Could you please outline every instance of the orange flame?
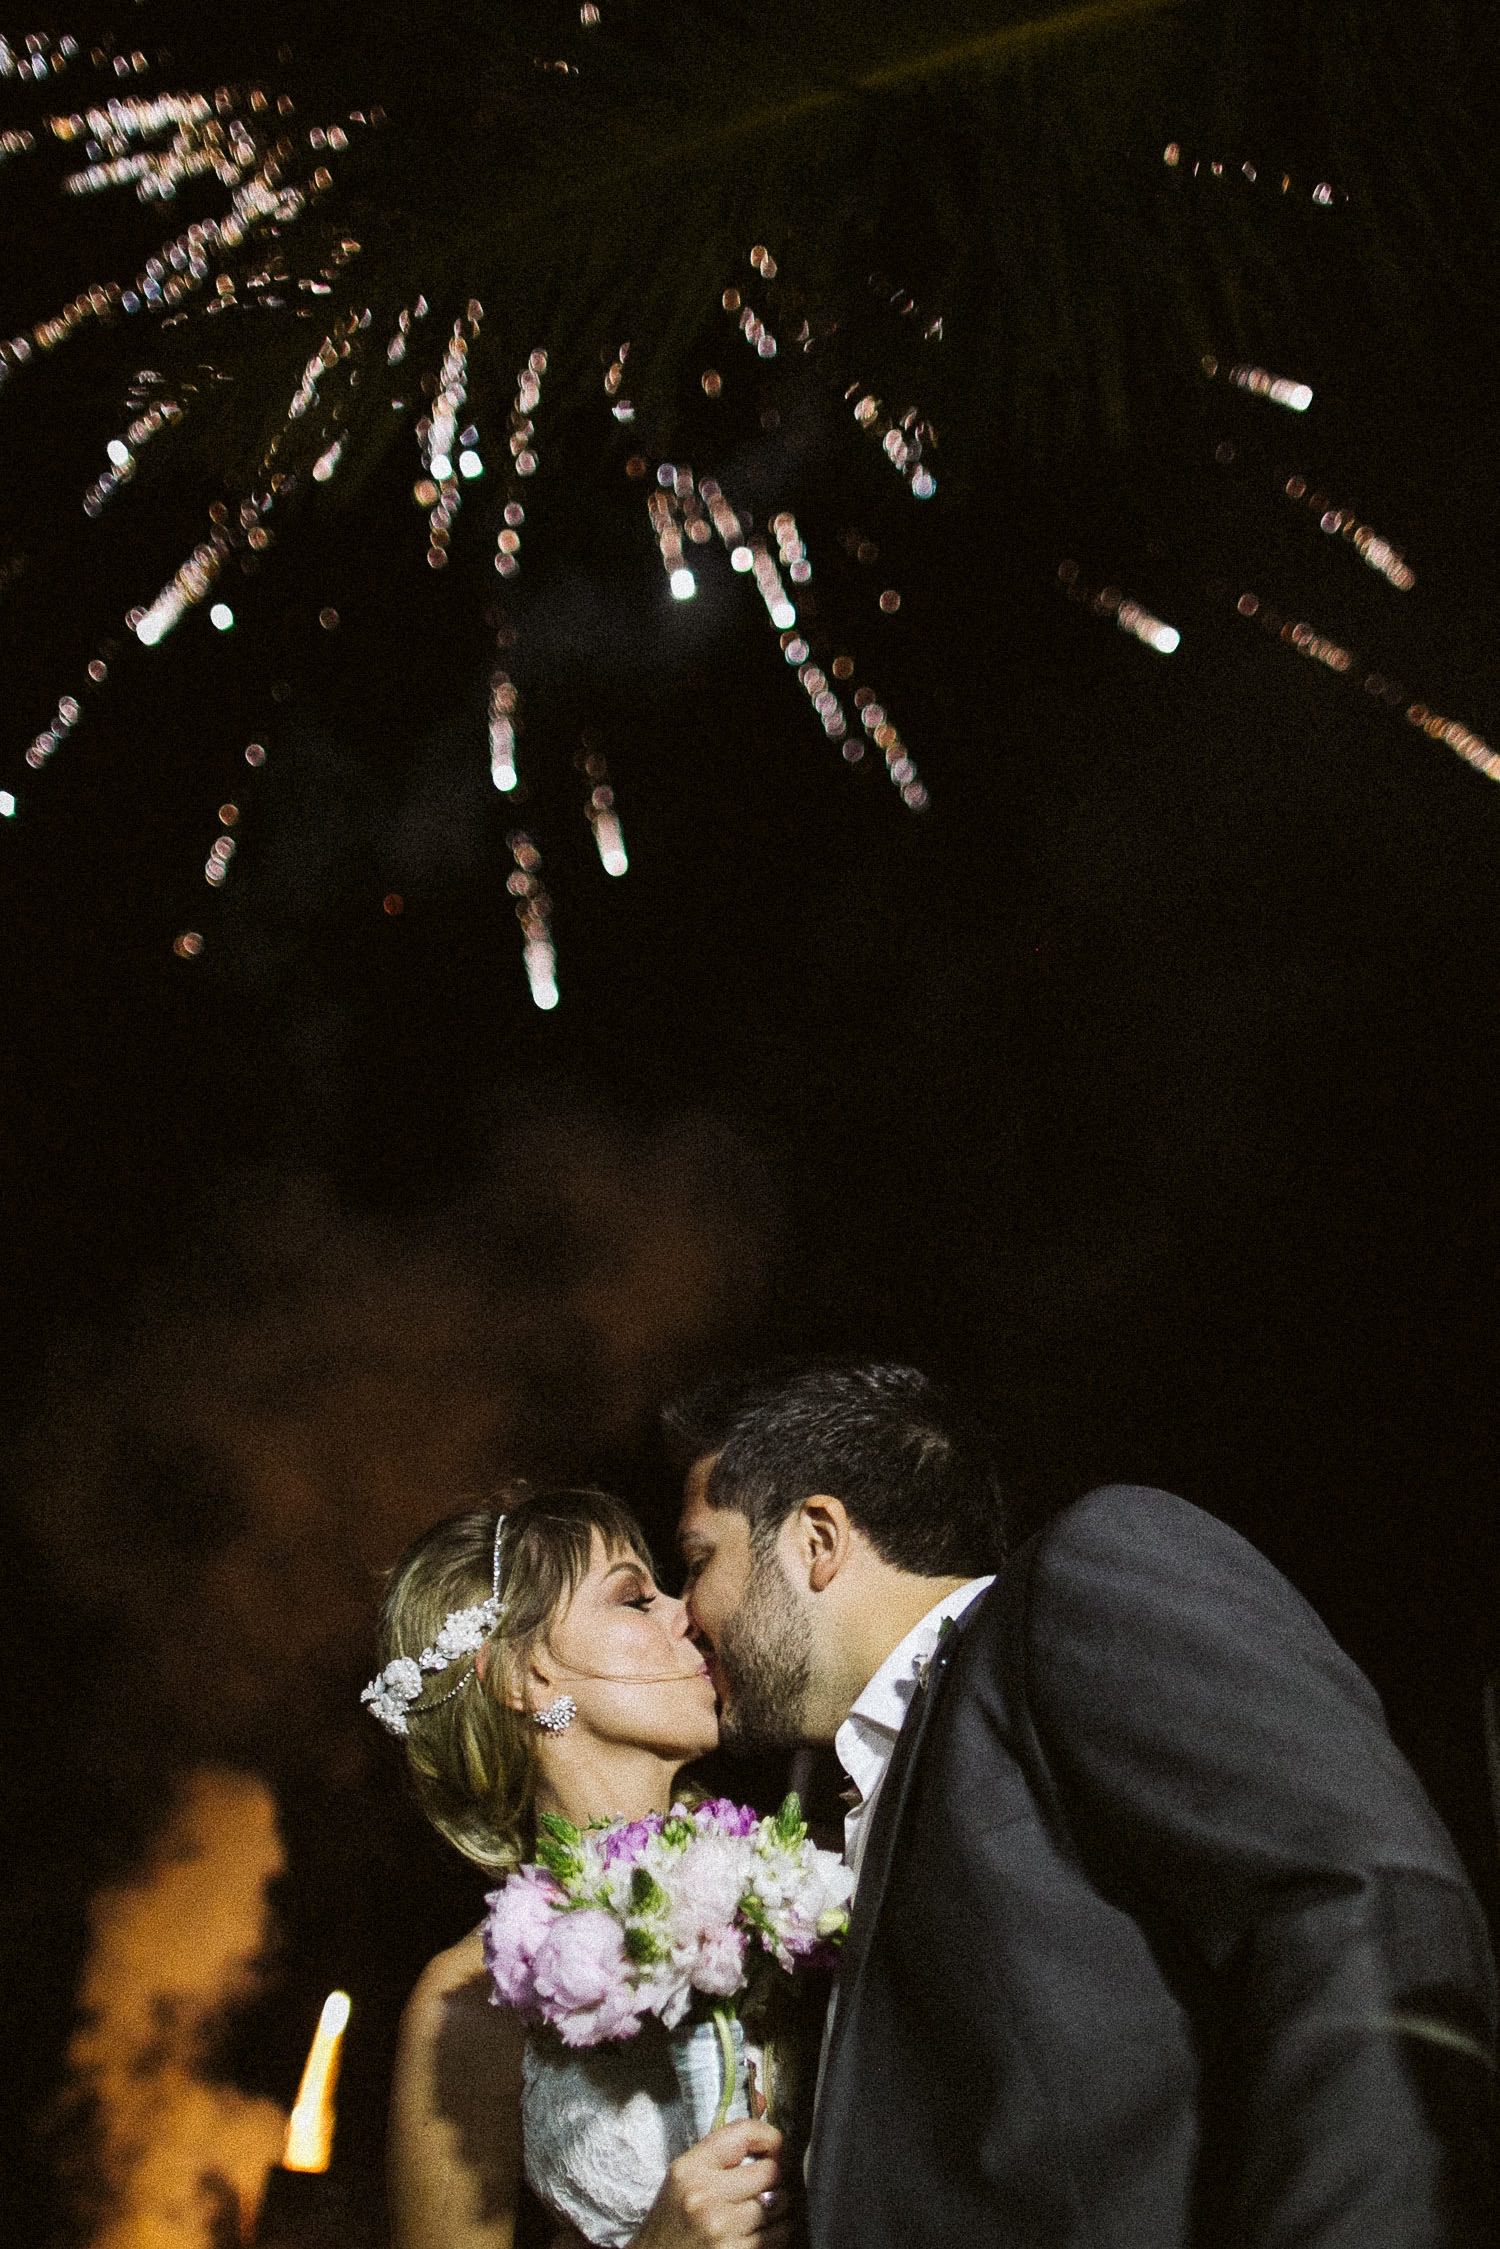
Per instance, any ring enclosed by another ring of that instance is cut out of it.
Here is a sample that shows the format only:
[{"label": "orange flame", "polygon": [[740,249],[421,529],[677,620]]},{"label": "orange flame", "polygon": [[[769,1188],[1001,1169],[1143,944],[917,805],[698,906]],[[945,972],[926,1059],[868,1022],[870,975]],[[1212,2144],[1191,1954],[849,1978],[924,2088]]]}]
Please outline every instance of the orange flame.
[{"label": "orange flame", "polygon": [[325,2001],[289,2120],[282,2163],[285,2170],[308,2173],[324,2173],[330,2166],[335,2124],[334,2098],[344,2033],[352,2010],[348,1993],[334,1990]]}]

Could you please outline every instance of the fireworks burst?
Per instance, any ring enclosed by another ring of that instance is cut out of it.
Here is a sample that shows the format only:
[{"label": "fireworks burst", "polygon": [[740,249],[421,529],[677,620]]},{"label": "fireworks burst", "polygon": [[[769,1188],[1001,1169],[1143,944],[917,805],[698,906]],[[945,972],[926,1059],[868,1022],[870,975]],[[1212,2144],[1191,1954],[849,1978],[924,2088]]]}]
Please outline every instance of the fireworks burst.
[{"label": "fireworks burst", "polygon": [[[579,467],[621,451],[643,562],[655,546],[670,618],[758,603],[800,690],[800,712],[852,773],[882,763],[902,809],[927,810],[931,748],[902,705],[922,684],[888,676],[899,581],[869,596],[876,539],[819,523],[801,488],[800,460],[818,450],[873,518],[940,512],[983,448],[948,456],[957,419],[991,448],[1036,417],[1042,387],[1072,428],[1087,399],[1112,423],[1126,387],[1122,357],[1088,328],[1097,292],[1039,270],[1035,218],[1072,198],[1091,211],[1097,263],[1132,261],[1134,319],[1156,339],[1166,388],[1203,381],[1300,422],[1313,406],[1304,322],[1288,329],[1287,374],[1262,365],[1235,324],[1272,335],[1263,224],[1297,210],[1325,243],[1372,206],[1353,144],[1330,149],[1326,173],[1159,133],[1202,60],[1156,0],[1051,8],[1029,21],[982,3],[961,41],[935,51],[920,11],[820,16],[804,51],[768,26],[722,25],[709,41],[693,8],[528,0],[502,13],[455,2],[421,19],[376,0],[352,54],[341,22],[223,28],[168,0],[145,0],[129,30],[33,30],[0,39],[0,176],[16,235],[47,241],[49,262],[15,279],[23,316],[0,331],[0,410],[19,427],[67,369],[74,425],[93,419],[88,464],[22,552],[0,557],[0,598],[34,575],[53,611],[79,612],[87,651],[2,751],[0,815],[14,817],[103,694],[196,619],[235,632],[239,583],[339,508],[347,545],[362,539],[377,478],[411,489],[425,550],[380,553],[386,579],[443,573],[457,640],[472,605],[493,632],[473,753],[487,768],[531,997],[549,1012],[560,997],[551,901],[538,869],[561,870],[533,794],[557,759],[532,698],[519,584],[535,528],[579,513]],[[145,486],[186,494],[174,546],[116,607],[95,560],[54,564],[59,509],[80,507],[93,539],[126,542]],[[205,887],[222,893],[254,844],[240,787],[219,783],[203,802]],[[595,748],[582,762],[585,814],[605,877],[625,876],[627,801]],[[1395,542],[1331,499],[1319,514],[1388,585],[1407,591],[1414,573]],[[1170,653],[1179,628],[1124,594],[1102,610],[1147,650]],[[1155,216],[1203,255],[1142,261],[1140,211],[1120,189],[1127,173]],[[1091,100],[1118,122],[1095,156],[1055,127]],[[951,140],[917,140],[932,88],[953,94]],[[1345,117],[1345,54],[1317,57]],[[181,959],[213,947],[213,927],[177,931]],[[282,668],[274,625],[259,622],[264,673]],[[1463,727],[1439,737],[1485,772]],[[944,341],[962,288],[964,349]],[[185,518],[208,478],[207,520]],[[1393,174],[1388,202],[1419,208]]]},{"label": "fireworks burst", "polygon": [[[90,522],[119,507],[147,461],[170,481],[173,449],[194,422],[229,487],[168,577],[116,619],[101,615],[84,677],[67,684],[21,754],[34,780],[67,743],[118,668],[123,632],[150,652],[201,611],[221,633],[235,628],[234,579],[301,522],[315,488],[367,478],[393,446],[415,443],[413,497],[426,519],[426,567],[441,572],[459,557],[460,513],[472,492],[501,589],[485,736],[476,746],[508,811],[527,798],[514,624],[503,606],[521,569],[531,490],[542,463],[548,350],[536,344],[515,373],[479,295],[455,287],[443,260],[392,303],[392,257],[360,285],[367,216],[354,217],[341,168],[389,128],[380,105],[317,110],[285,84],[240,79],[183,91],[169,52],[37,31],[0,46],[0,73],[41,102],[41,116],[0,136],[0,160],[29,163],[55,223],[59,203],[121,198],[146,211],[215,192],[223,203],[167,235],[122,273],[104,273],[0,342],[0,382],[18,407],[24,384],[46,381],[46,362],[95,334],[127,362],[116,382],[123,405],[101,432],[103,460],[81,497]],[[806,542],[789,507],[771,507],[758,522],[721,480],[632,455],[628,476],[654,475],[647,515],[674,601],[692,600],[717,540],[727,580],[749,579],[825,737],[857,766],[865,747],[829,677],[850,671],[839,623],[799,620],[795,595],[813,572]],[[833,323],[816,331],[766,245],[748,251],[765,318],[731,287],[719,293],[756,357],[760,429],[781,421],[764,402],[779,320],[799,361],[833,338]],[[559,1003],[551,900],[540,876],[543,843],[531,820],[505,831],[526,979],[538,1009]],[[877,439],[915,497],[930,497],[935,430],[914,405],[895,419],[866,397],[854,423]],[[604,874],[619,879],[630,866],[614,781],[596,748],[583,756],[587,816]],[[924,810],[928,791],[885,703],[861,687],[855,703],[907,810]],[[229,884],[240,847],[241,802],[225,800],[201,872],[213,892]],[[623,386],[630,344],[607,349],[601,440],[637,419]],[[251,390],[263,437],[238,470],[225,402]],[[179,958],[196,960],[212,940],[208,929],[187,929],[172,939]],[[576,444],[577,374],[552,433]],[[575,61],[552,54],[541,74],[549,82],[577,76]],[[704,397],[727,401],[736,389],[716,373],[701,378]],[[7,816],[25,805],[25,771],[3,798]],[[574,34],[598,31],[598,11],[583,13]],[[743,434],[729,418],[721,439],[728,452]],[[138,366],[143,335],[160,366]],[[252,770],[266,761],[261,743],[245,751]],[[555,31],[555,8],[535,12]],[[527,57],[525,91],[539,74]]]}]

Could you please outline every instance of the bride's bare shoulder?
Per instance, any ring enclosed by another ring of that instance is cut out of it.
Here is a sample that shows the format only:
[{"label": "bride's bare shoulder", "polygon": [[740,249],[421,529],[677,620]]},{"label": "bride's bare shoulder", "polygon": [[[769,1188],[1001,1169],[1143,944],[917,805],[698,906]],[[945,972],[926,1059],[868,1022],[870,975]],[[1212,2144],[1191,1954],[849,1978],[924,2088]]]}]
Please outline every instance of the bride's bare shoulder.
[{"label": "bride's bare shoulder", "polygon": [[[434,1953],[414,1984],[406,2006],[417,2008],[442,2004],[450,1999],[465,1999],[473,2004],[490,2004],[490,1978],[484,1964],[484,1930],[471,1930],[454,1945],[448,1945],[448,1950]],[[507,2008],[495,2008],[497,2015],[511,2015]]]},{"label": "bride's bare shoulder", "polygon": [[477,1928],[452,1946],[433,1956],[416,1980],[402,2015],[400,2041],[404,2050],[427,2049],[438,2043],[468,2046],[480,2042],[495,2062],[510,2058],[518,2069],[524,2039],[524,2029],[511,2008],[495,2004],[482,1946],[482,1932]]},{"label": "bride's bare shoulder", "polygon": [[512,2249],[521,2171],[521,2090],[524,2029],[511,2009],[493,2004],[478,1930],[433,1958],[418,1978],[403,2011],[392,2079],[388,2156],[392,2249]]}]

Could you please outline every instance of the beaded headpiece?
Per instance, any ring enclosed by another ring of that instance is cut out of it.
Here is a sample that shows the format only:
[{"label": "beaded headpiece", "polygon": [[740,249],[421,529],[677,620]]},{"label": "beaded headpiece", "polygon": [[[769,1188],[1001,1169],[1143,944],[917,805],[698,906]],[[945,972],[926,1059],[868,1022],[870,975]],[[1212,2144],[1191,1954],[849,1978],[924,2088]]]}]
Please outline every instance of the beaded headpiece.
[{"label": "beaded headpiece", "polygon": [[360,1699],[391,1735],[407,1736],[409,1715],[435,1709],[460,1694],[474,1674],[472,1665],[451,1690],[429,1702],[421,1702],[425,1674],[443,1670],[458,1659],[476,1654],[505,1611],[500,1595],[505,1514],[498,1516],[493,1550],[491,1594],[481,1603],[448,1612],[433,1642],[416,1657],[397,1656],[362,1691]]}]

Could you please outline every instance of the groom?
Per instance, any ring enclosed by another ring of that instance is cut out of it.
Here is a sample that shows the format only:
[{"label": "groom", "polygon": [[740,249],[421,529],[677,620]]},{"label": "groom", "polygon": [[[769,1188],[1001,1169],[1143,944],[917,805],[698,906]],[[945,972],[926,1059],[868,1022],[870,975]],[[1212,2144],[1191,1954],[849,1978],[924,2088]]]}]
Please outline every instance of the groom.
[{"label": "groom", "polygon": [[1004,1561],[1001,1499],[983,1437],[923,1375],[897,1366],[818,1367],[714,1386],[668,1410],[667,1427],[687,1470],[681,1532],[691,1617],[714,1667],[728,1744],[833,1743],[852,1783],[846,1851],[857,1876],[854,1916],[833,1999],[808,2163],[810,2249],[1461,2249],[1490,2243],[1496,1989],[1484,1923],[1443,1826],[1388,1736],[1375,1692],[1280,1573],[1224,1524],[1166,1492],[1117,1485],[1088,1493]]}]

